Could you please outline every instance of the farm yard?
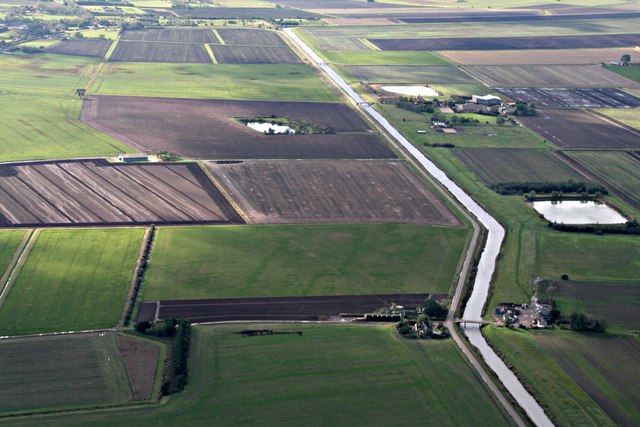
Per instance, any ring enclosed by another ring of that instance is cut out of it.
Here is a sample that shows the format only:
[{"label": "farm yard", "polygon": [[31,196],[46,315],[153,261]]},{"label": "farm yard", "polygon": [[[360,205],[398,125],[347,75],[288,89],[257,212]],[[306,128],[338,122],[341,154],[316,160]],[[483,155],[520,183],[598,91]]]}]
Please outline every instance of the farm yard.
[{"label": "farm yard", "polygon": [[[166,150],[190,157],[210,159],[279,158],[297,159],[302,158],[394,158],[395,154],[375,135],[369,132],[368,126],[351,110],[342,104],[318,103],[219,101],[206,100],[133,97],[94,96],[90,102],[86,102],[82,119],[87,123],[110,134],[143,151],[154,152]],[[335,134],[265,135],[238,122],[236,118],[259,118],[272,116],[291,119],[312,124],[321,128],[330,127]]]},{"label": "farm yard", "polygon": [[586,181],[585,177],[577,172],[546,149],[481,148],[455,148],[454,154],[482,179],[489,186],[501,183],[518,182],[559,182],[571,180],[578,181]]},{"label": "farm yard", "polygon": [[428,298],[447,298],[446,294],[432,296],[428,294],[387,294],[385,295],[355,295],[304,297],[209,299],[199,300],[183,300],[142,302],[137,321],[153,321],[157,313],[159,319],[176,318],[184,318],[195,323],[245,320],[262,321],[266,320],[311,321],[329,321],[338,319],[341,313],[347,313],[351,316],[356,315],[362,316],[380,309],[389,307],[393,304],[415,307],[423,305]]},{"label": "farm yard", "polygon": [[209,45],[217,63],[222,64],[298,64],[303,62],[300,59],[289,47],[245,46],[235,46],[234,45]]},{"label": "farm yard", "polygon": [[[633,129],[604,117],[590,112],[575,110],[539,110],[536,116],[522,116],[518,118],[524,125],[537,132],[549,142],[561,148],[578,149],[613,149],[640,148],[640,134]],[[581,133],[576,133],[575,129],[581,129]]]},{"label": "farm yard", "polygon": [[630,47],[640,45],[640,34],[597,34],[586,37],[582,35],[550,36],[522,37],[482,37],[432,38],[397,38],[381,39],[371,38],[368,40],[383,50],[424,50],[437,51],[460,50],[486,50],[561,49],[604,48]]},{"label": "farm yard", "polygon": [[401,161],[312,161],[247,161],[240,163],[225,163],[207,162],[206,167],[223,187],[225,191],[254,223],[266,223],[377,222],[426,224],[461,227],[462,223],[445,203],[430,189]]},{"label": "farm yard", "polygon": [[393,224],[376,224],[336,225],[276,225],[178,228],[174,227],[162,227],[158,231],[142,296],[143,301],[190,299],[280,297],[305,296],[398,294],[417,293],[448,293],[453,285],[458,264],[467,240],[468,229],[454,227],[433,227]]},{"label": "farm yard", "polygon": [[370,65],[362,66],[354,65],[340,67],[347,76],[353,81],[360,81],[370,83],[405,83],[456,84],[473,83],[475,79],[457,67],[444,65],[443,66],[399,65]]},{"label": "farm yard", "polygon": [[617,61],[625,54],[638,55],[640,51],[636,48],[598,48],[594,49],[557,49],[535,50],[496,50],[492,51],[476,50],[464,50],[438,51],[437,54],[455,63],[466,65],[562,65],[581,65],[607,63],[613,61]]},{"label": "farm yard", "polygon": [[640,107],[640,98],[619,89],[613,88],[497,88],[496,90],[514,100],[534,104],[538,107],[555,108],[631,108]]},{"label": "farm yard", "polygon": [[111,165],[104,160],[94,160],[0,165],[0,225],[5,226],[76,225],[99,224],[106,225],[120,224],[238,222],[243,222],[219,191],[209,180],[197,164],[179,164]]},{"label": "farm yard", "polygon": [[140,41],[119,41],[109,60],[115,62],[156,62],[179,63],[212,63],[212,60],[202,44],[169,43]]},{"label": "farm yard", "polygon": [[570,158],[577,162],[579,167],[585,169],[588,173],[592,174],[602,182],[606,183],[623,199],[638,209],[640,209],[640,153],[636,152],[610,151],[573,151],[566,153]]},{"label": "farm yard", "polygon": [[126,295],[141,246],[144,230],[139,228],[103,230],[43,230],[38,236],[35,244],[0,308],[0,335],[19,335],[52,332],[116,327],[124,308]]},{"label": "farm yard", "polygon": [[112,44],[112,40],[100,39],[82,39],[78,40],[71,40],[63,41],[50,47],[46,48],[46,52],[54,54],[69,55],[73,55],[102,58],[105,56]]},{"label": "farm yard", "polygon": [[640,283],[601,282],[565,281],[556,280],[545,283],[542,295],[554,295],[554,304],[558,305],[561,311],[568,313],[576,312],[587,313],[598,318],[604,319],[608,322],[609,328],[622,332],[638,330],[640,326],[640,314],[636,308],[640,302]]},{"label": "farm yard", "polygon": [[[18,412],[34,412],[50,410],[70,409],[75,407],[104,406],[124,403],[140,399],[132,391],[132,386],[143,380],[153,385],[155,378],[158,361],[158,346],[135,338],[124,337],[111,333],[23,338],[0,341],[0,362],[3,367],[0,377],[0,416]],[[136,377],[130,377],[123,361],[137,356],[131,350],[131,346],[121,346],[120,340],[126,340],[151,353],[145,361],[149,369],[134,372]],[[149,399],[148,393],[143,399]]]},{"label": "farm yard", "polygon": [[611,72],[598,65],[525,65],[521,66],[468,66],[467,69],[481,80],[493,87],[499,86],[532,87],[551,87],[555,86],[568,87],[637,87],[638,83]]}]

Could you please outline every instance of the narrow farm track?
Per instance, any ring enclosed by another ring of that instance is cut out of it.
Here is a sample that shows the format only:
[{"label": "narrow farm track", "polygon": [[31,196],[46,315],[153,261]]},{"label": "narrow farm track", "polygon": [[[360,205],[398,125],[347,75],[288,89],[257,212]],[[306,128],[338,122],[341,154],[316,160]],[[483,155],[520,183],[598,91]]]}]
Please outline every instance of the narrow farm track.
[{"label": "narrow farm track", "polygon": [[[489,294],[490,283],[496,267],[496,263],[505,235],[505,229],[487,212],[398,131],[377,111],[367,103],[326,63],[288,27],[284,32],[311,60],[312,64],[320,69],[355,102],[396,141],[411,156],[453,195],[459,203],[469,210],[488,231],[486,243],[480,259],[472,293],[464,312],[463,318],[482,321],[482,310]],[[525,388],[515,375],[489,346],[481,332],[479,325],[471,325],[463,329],[469,340],[481,353],[486,363],[493,371],[536,426],[554,426],[542,408]],[[485,373],[484,377],[477,361],[463,344],[462,340],[455,340],[474,367],[488,384],[493,392],[518,425],[524,425],[524,423]],[[449,324],[450,330],[454,331],[453,325]]]},{"label": "narrow farm track", "polygon": [[0,280],[0,289],[3,289],[0,293],[0,307],[1,307],[16,277],[20,272],[36,242],[41,231],[37,229],[26,233],[23,239],[18,247],[14,256]]}]

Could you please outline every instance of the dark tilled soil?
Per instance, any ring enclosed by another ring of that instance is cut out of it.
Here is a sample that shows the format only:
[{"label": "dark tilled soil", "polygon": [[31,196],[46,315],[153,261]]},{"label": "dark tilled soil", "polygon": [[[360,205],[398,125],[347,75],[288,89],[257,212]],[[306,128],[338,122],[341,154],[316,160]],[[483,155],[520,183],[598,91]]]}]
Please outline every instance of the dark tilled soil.
[{"label": "dark tilled soil", "polygon": [[497,90],[507,96],[514,100],[534,104],[538,107],[553,108],[635,108],[640,107],[640,98],[618,89],[612,88],[498,88]]},{"label": "dark tilled soil", "polygon": [[346,160],[338,161],[307,160],[303,161],[247,161],[240,163],[226,163],[206,162],[207,168],[229,195],[254,223],[283,223],[374,222],[426,224],[450,226],[463,226],[462,222],[443,202],[441,198],[433,192],[401,161],[372,161]]},{"label": "dark tilled soil", "polygon": [[558,49],[591,48],[624,47],[640,45],[640,34],[613,34],[615,35],[563,36],[526,37],[445,38],[395,39],[371,39],[369,40],[383,50],[495,50],[518,49]]},{"label": "dark tilled soil", "polygon": [[244,222],[198,165],[193,163],[173,164],[150,164],[112,165],[103,160],[87,161],[66,161],[4,165],[0,166],[0,226],[83,225],[101,224],[111,225],[162,223],[239,223]]},{"label": "dark tilled soil", "polygon": [[63,41],[55,45],[45,49],[47,53],[48,53],[94,57],[98,57],[102,58],[108,51],[112,43],[112,40],[90,39],[85,40],[71,40]]},{"label": "dark tilled soil", "polygon": [[[319,320],[330,318],[345,313],[359,315],[372,312],[381,308],[388,307],[393,303],[404,306],[414,306],[421,305],[431,296],[427,294],[388,294],[386,295],[361,295],[305,297],[257,298],[221,299],[160,301],[159,318],[182,317],[194,322],[207,322],[241,320]],[[157,302],[143,302],[137,321],[154,320]],[[444,295],[432,295],[431,298],[442,298]]]},{"label": "dark tilled soil", "polygon": [[142,340],[122,335],[117,335],[116,338],[119,346],[122,353],[124,362],[132,385],[134,395],[132,400],[149,400],[152,396],[152,392],[155,380],[159,354],[161,349],[158,346]]},{"label": "dark tilled soil", "polygon": [[[208,159],[249,159],[348,158],[395,158],[394,153],[373,133],[359,116],[345,105],[329,103],[280,102],[260,101],[228,101],[137,97],[93,96],[84,102],[82,119],[91,126],[143,151],[151,153],[165,150],[175,152],[188,157]],[[265,135],[249,128],[234,118],[272,117],[285,117],[321,128],[331,127],[336,134],[286,135]]]},{"label": "dark tilled soil", "polygon": [[549,142],[561,148],[581,149],[596,148],[608,149],[635,148],[640,148],[640,133],[618,122],[587,112],[576,110],[539,110],[537,115],[529,117],[522,116],[518,118],[523,124],[537,132]]}]

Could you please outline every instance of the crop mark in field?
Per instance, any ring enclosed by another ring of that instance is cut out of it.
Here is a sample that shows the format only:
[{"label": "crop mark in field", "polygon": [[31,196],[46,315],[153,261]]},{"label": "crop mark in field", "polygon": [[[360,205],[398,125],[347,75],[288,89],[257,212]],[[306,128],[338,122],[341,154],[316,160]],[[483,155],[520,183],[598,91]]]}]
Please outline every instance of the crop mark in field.
[{"label": "crop mark in field", "polygon": [[212,29],[212,31],[214,34],[218,42],[222,45],[226,44],[224,40],[221,36],[216,29]]},{"label": "crop mark in field", "polygon": [[25,235],[22,240],[5,272],[0,280],[0,286],[2,290],[0,293],[0,307],[1,307],[10,289],[13,282],[13,279],[19,275],[22,268],[35,244],[40,233],[40,230],[36,229],[37,230],[31,230],[27,233]]}]

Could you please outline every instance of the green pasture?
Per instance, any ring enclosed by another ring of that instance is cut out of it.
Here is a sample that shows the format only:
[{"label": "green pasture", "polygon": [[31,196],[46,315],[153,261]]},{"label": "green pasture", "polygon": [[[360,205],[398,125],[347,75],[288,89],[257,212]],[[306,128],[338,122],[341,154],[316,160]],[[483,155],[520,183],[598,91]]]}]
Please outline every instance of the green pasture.
[{"label": "green pasture", "polygon": [[398,225],[277,225],[273,226],[251,226],[159,228],[143,292],[143,300],[293,296],[409,293],[448,293],[454,281],[459,261],[464,252],[468,229]]},{"label": "green pasture", "polygon": [[575,280],[598,281],[637,281],[640,267],[640,240],[637,236],[609,235],[600,236],[587,234],[550,232],[539,234],[537,241],[537,270],[539,275],[558,280],[562,274],[568,274],[570,279]]},{"label": "green pasture", "polygon": [[[184,425],[258,425],[265,426],[298,425],[315,426],[338,425],[417,425],[433,420],[440,426],[474,425],[495,427],[508,424],[488,392],[452,341],[411,341],[398,338],[392,326],[284,325],[244,325],[198,326],[193,329],[189,362],[189,383],[184,391],[172,397],[163,406],[138,411],[112,412],[108,414],[75,414],[46,418],[47,425],[107,425],[130,423],[141,426],[171,425],[177,420]],[[302,332],[302,335],[283,335],[252,337],[242,337],[234,332],[254,328]]]},{"label": "green pasture", "polygon": [[81,157],[112,156],[120,152],[131,151],[128,147],[81,122],[79,117],[83,102],[75,93],[76,89],[84,87],[97,67],[97,60],[88,58],[46,54],[32,57],[0,55],[0,114],[3,118],[0,122],[0,161]]},{"label": "green pasture", "polygon": [[183,98],[298,101],[335,102],[339,99],[332,90],[326,86],[309,66],[301,64],[292,65],[278,64],[273,65],[201,64],[120,63],[108,63],[102,69],[99,76],[91,87],[89,92],[104,95],[145,96]]},{"label": "green pasture", "polygon": [[0,277],[4,273],[15,253],[21,241],[25,235],[25,230],[0,230]]},{"label": "green pasture", "polygon": [[622,335],[575,333],[568,331],[534,331],[511,330],[504,328],[485,328],[484,334],[513,368],[517,375],[525,380],[557,425],[587,425],[610,426],[618,425],[624,419],[631,426],[640,420],[637,392],[639,373],[636,361],[640,354],[640,344],[636,338]]},{"label": "green pasture", "polygon": [[385,51],[373,50],[371,51],[348,51],[326,52],[324,54],[325,58],[330,62],[343,65],[451,65],[448,61],[428,51]]},{"label": "green pasture", "polygon": [[631,80],[638,82],[640,82],[640,66],[637,65],[638,58],[633,55],[632,56],[631,60],[636,62],[636,65],[629,66],[607,65],[606,67],[607,69],[623,76]]},{"label": "green pasture", "polygon": [[59,230],[51,229],[42,231],[27,260],[12,286],[0,310],[0,335],[21,335],[48,332],[108,328],[116,325],[124,308],[127,291],[130,285],[144,230],[139,228],[84,230]]},{"label": "green pasture", "polygon": [[640,130],[640,108],[630,109],[625,109],[612,108],[608,109],[600,109],[596,111],[621,122],[627,125],[635,128]]}]

